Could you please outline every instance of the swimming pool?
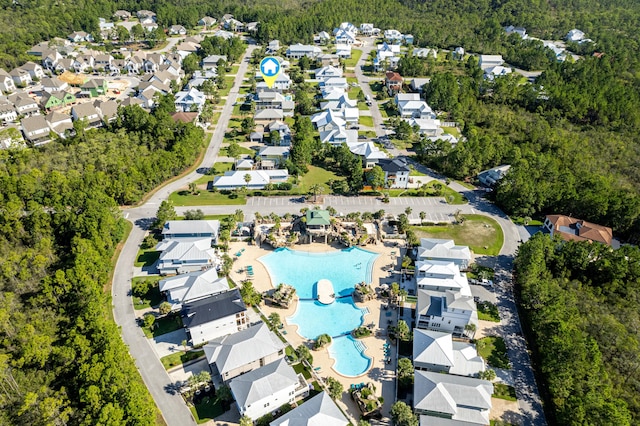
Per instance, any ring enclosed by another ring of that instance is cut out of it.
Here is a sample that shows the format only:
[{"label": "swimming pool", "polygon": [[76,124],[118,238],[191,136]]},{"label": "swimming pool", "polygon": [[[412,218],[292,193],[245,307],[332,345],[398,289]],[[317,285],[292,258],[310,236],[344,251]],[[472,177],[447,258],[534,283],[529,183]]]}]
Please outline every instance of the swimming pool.
[{"label": "swimming pool", "polygon": [[[295,287],[299,300],[296,311],[287,321],[298,326],[298,332],[303,338],[316,339],[320,334],[327,333],[333,338],[329,349],[330,356],[336,361],[333,367],[337,372],[346,376],[358,376],[367,371],[370,365],[370,359],[363,354],[364,348],[361,342],[345,335],[362,324],[365,311],[357,307],[351,297],[355,284],[362,282],[371,282],[373,262],[379,255],[356,247],[343,250],[321,253],[312,253],[287,249],[279,249],[259,259],[265,266],[270,275],[274,286],[284,282]],[[328,279],[332,283],[337,299],[333,304],[324,305],[314,300],[316,296],[315,285],[321,279]]]}]

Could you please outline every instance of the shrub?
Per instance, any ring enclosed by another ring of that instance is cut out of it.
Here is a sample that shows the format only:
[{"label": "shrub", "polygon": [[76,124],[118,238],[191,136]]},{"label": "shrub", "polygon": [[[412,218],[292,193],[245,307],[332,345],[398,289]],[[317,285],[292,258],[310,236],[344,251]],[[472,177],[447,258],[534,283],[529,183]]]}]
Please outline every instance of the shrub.
[{"label": "shrub", "polygon": [[293,185],[291,183],[287,182],[283,182],[283,183],[278,184],[278,189],[280,190],[284,190],[286,191],[291,190]]}]

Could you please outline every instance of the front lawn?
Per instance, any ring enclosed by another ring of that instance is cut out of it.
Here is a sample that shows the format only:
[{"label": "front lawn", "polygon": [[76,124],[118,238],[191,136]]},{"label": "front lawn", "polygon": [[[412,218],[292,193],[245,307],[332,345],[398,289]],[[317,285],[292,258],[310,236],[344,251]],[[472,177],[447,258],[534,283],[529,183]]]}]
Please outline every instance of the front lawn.
[{"label": "front lawn", "polygon": [[361,115],[359,118],[359,124],[363,126],[372,127],[374,126],[373,119],[371,116],[365,116]]},{"label": "front lawn", "polygon": [[169,196],[169,200],[176,206],[189,206],[212,205],[246,205],[246,198],[244,193],[233,191],[216,192],[206,191],[201,191],[198,195],[194,195],[186,190],[182,190],[173,193]]},{"label": "front lawn", "polygon": [[351,52],[351,58],[345,59],[344,61],[345,67],[355,67],[358,61],[362,55],[362,50],[352,49]]},{"label": "front lawn", "polygon": [[198,425],[199,424],[206,423],[212,420],[221,415],[225,412],[222,402],[218,398],[214,397],[204,397],[199,403],[195,404],[190,409]]},{"label": "front lawn", "polygon": [[[249,148],[247,148],[241,145],[239,145],[239,151],[240,155],[249,155],[253,157],[255,153],[255,151]],[[228,157],[228,148],[228,144],[220,148],[219,155],[222,156]],[[244,140],[245,136],[241,134],[241,139]]]},{"label": "front lawn", "polygon": [[145,326],[142,327],[142,329],[147,338],[157,337],[179,329],[183,328],[183,324],[180,315],[177,313],[171,313],[165,316],[157,318],[150,328]]},{"label": "front lawn", "polygon": [[308,168],[308,172],[304,175],[299,177],[297,192],[301,194],[307,194],[312,185],[317,184],[324,186],[324,194],[329,194],[331,190],[328,183],[331,180],[343,180],[345,177],[341,177],[330,171],[320,167],[309,165]]},{"label": "front lawn", "polygon": [[160,255],[160,252],[155,250],[155,248],[151,248],[147,249],[140,249],[136,257],[134,264],[135,267],[149,267],[153,265],[158,259]]},{"label": "front lawn", "polygon": [[492,396],[496,398],[503,399],[509,401],[517,401],[516,391],[514,387],[501,383],[494,383],[494,393]]},{"label": "front lawn", "polygon": [[482,215],[470,215],[463,215],[464,221],[462,224],[449,224],[442,226],[418,226],[412,227],[418,238],[436,238],[453,239],[456,244],[469,246],[476,254],[488,255],[493,256],[498,255],[504,242],[504,237],[501,226],[493,219]]},{"label": "front lawn", "polygon": [[162,357],[161,361],[165,369],[168,370],[179,365],[181,365],[204,356],[204,350],[198,350],[196,351],[178,352]]},{"label": "front lawn", "polygon": [[502,337],[490,336],[477,340],[476,345],[478,353],[481,356],[487,361],[488,365],[495,368],[510,369],[511,367],[508,357],[505,343]]},{"label": "front lawn", "polygon": [[219,92],[219,96],[223,97],[224,96],[228,96],[229,93],[234,83],[235,77],[236,76],[225,76],[224,78],[226,85],[227,86],[223,89],[219,89],[218,94]]},{"label": "front lawn", "polygon": [[[159,306],[163,299],[159,289],[158,283],[162,278],[155,276],[150,277],[134,277],[132,280],[132,293],[134,309],[137,310]],[[139,294],[136,292],[136,288],[143,288],[146,290],[143,294]]]},{"label": "front lawn", "polygon": [[460,138],[461,134],[458,128],[454,127],[441,127],[441,128],[445,134],[450,134],[457,138]]},{"label": "front lawn", "polygon": [[477,307],[478,319],[487,321],[496,322],[500,323],[500,318],[497,306],[490,302],[484,301],[477,303]]},{"label": "front lawn", "polygon": [[369,106],[365,103],[367,102],[358,102],[358,109],[361,111],[367,111],[369,110]]}]

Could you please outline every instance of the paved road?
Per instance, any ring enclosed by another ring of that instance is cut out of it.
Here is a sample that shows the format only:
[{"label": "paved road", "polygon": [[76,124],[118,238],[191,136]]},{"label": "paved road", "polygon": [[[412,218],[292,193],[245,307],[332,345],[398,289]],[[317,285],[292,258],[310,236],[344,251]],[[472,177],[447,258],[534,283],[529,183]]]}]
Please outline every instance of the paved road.
[{"label": "paved road", "polygon": [[[170,384],[171,380],[140,328],[136,324],[134,311],[130,294],[131,280],[135,257],[146,230],[161,201],[167,198],[168,194],[185,186],[205,173],[206,167],[167,185],[153,195],[143,206],[126,210],[123,215],[134,224],[131,233],[124,246],[115,268],[112,291],[115,321],[121,328],[123,337],[149,390],[168,425],[173,426],[194,425],[196,424],[189,410],[180,395],[168,393],[165,387]],[[229,101],[225,105],[202,164],[210,168],[216,158],[233,109],[234,101]],[[248,60],[256,46],[249,46],[242,61],[228,99],[235,100],[248,65]]]},{"label": "paved road", "polygon": [[381,114],[374,94],[369,85],[370,78],[364,75],[362,69],[369,57],[371,51],[376,48],[375,43],[375,38],[371,37],[371,38],[366,39],[361,50],[363,52],[355,67],[355,74],[359,85],[365,95],[371,99],[371,104],[369,108],[373,121],[376,134],[378,137],[387,135],[387,131],[383,129],[383,119]]}]

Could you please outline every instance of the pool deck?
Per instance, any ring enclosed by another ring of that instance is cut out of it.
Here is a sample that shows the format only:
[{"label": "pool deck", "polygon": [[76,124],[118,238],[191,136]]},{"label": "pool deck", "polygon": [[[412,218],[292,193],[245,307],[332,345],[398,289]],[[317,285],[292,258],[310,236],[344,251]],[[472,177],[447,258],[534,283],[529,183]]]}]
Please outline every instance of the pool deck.
[{"label": "pool deck", "polygon": [[[312,351],[313,359],[313,367],[317,369],[316,374],[322,378],[330,376],[338,380],[343,384],[345,391],[339,404],[355,425],[360,417],[360,412],[347,391],[352,384],[372,382],[375,386],[377,396],[384,397],[383,416],[388,417],[391,405],[394,401],[395,387],[396,345],[390,344],[390,363],[385,362],[385,343],[392,343],[387,340],[387,328],[397,322],[397,311],[392,311],[392,317],[385,316],[388,311],[382,310],[382,300],[375,299],[364,303],[355,303],[360,308],[368,307],[369,313],[363,317],[363,325],[372,324],[372,335],[362,340],[366,347],[365,355],[372,359],[370,370],[358,377],[346,377],[332,369],[334,362],[326,348],[318,351]],[[257,259],[275,250],[265,243],[262,248],[242,242],[230,243],[230,252],[235,253],[245,248],[244,252],[235,262],[230,276],[238,285],[249,276],[245,273],[247,266],[251,265],[253,270],[252,284],[257,291],[263,292],[274,288],[265,266]],[[390,243],[373,245],[368,245],[363,249],[381,254],[375,260],[372,270],[372,286],[376,288],[392,282],[400,282],[400,276],[391,274],[387,269],[392,262],[396,267],[405,251]],[[288,323],[286,318],[294,314],[298,303],[294,301],[288,309],[261,304],[260,308],[267,317],[272,312],[277,312],[282,319],[284,326],[282,330],[285,337],[294,348],[302,344],[308,344],[312,342],[300,336],[297,332],[297,326]],[[311,244],[295,245],[292,249],[310,252],[327,252],[344,249],[342,245]]]}]

